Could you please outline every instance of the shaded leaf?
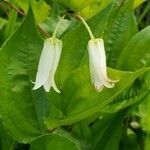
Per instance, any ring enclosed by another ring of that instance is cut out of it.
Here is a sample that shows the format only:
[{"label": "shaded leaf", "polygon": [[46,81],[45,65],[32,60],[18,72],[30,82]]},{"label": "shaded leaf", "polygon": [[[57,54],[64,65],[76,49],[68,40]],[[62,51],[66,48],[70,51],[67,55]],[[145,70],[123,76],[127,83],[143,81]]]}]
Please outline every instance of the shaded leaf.
[{"label": "shaded leaf", "polygon": [[122,1],[114,4],[114,5],[110,14],[108,18],[108,22],[107,22],[104,34],[105,43],[107,55],[107,61],[109,66],[112,67],[116,67],[117,62],[119,58],[119,57],[128,41],[130,40],[137,31],[137,26],[134,15],[134,12],[132,8],[133,2],[132,0],[128,0],[126,1]]},{"label": "shaded leaf", "polygon": [[102,118],[98,119],[97,120],[91,127],[92,132],[91,132],[93,136],[93,149],[95,150],[99,149],[104,150],[117,150],[118,148],[119,143],[121,135],[122,125],[123,117],[125,116],[126,112],[127,111],[124,111],[117,114],[107,115],[102,116]]},{"label": "shaded leaf", "polygon": [[135,35],[132,39],[132,40],[128,42],[128,43],[124,49],[118,61],[117,67],[118,69],[127,70],[135,70],[139,68],[145,67],[146,66],[150,66],[150,51],[149,47],[150,39],[150,26],[148,26],[140,32]]},{"label": "shaded leaf", "polygon": [[1,123],[0,121],[0,135],[1,145],[0,149],[3,150],[13,150],[15,142],[13,140],[10,136],[8,136],[7,132]]},{"label": "shaded leaf", "polygon": [[40,150],[38,149],[45,150],[54,150],[52,149],[59,150],[81,150],[81,146],[79,142],[64,131],[60,130],[61,131],[57,130],[55,131],[51,134],[49,134],[42,136],[31,143],[31,145],[30,150]]}]

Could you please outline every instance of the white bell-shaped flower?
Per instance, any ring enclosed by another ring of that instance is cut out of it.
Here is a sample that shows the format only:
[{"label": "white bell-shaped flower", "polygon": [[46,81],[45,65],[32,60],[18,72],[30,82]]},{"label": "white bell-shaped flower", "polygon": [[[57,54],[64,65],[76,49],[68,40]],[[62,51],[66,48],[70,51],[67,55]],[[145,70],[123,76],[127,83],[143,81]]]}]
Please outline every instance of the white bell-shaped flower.
[{"label": "white bell-shaped flower", "polygon": [[103,88],[104,86],[108,88],[113,88],[115,84],[113,83],[117,82],[117,81],[109,79],[107,75],[107,74],[106,57],[104,45],[103,39],[99,38],[100,39],[91,39],[88,43],[89,60],[90,67],[90,71],[92,83],[93,83],[97,91],[100,92]]},{"label": "white bell-shaped flower", "polygon": [[60,59],[62,47],[62,41],[56,38],[52,37],[47,39],[44,41],[44,46],[41,54],[39,63],[38,68],[38,70],[36,76],[36,80],[34,84],[33,90],[35,90],[41,87],[42,86],[44,86],[45,91],[47,92],[51,91],[50,90],[52,86],[56,92],[60,93],[60,92],[56,85],[54,77],[58,64]]}]

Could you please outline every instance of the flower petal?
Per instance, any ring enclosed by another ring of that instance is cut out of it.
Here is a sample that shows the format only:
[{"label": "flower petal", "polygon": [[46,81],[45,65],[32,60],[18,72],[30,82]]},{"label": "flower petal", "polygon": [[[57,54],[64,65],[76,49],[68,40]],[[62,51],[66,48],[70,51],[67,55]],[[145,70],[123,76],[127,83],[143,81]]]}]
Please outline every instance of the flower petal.
[{"label": "flower petal", "polygon": [[90,67],[90,72],[92,80],[92,82],[97,90],[97,91],[101,91],[103,89],[103,85],[104,86],[108,88],[110,88],[114,87],[115,84],[113,83],[117,82],[110,79],[108,79],[107,74],[106,57],[104,45],[103,39],[93,39],[89,41],[88,46],[89,57]]},{"label": "flower petal", "polygon": [[54,50],[52,60],[53,58],[52,62],[53,61],[52,67],[49,73],[48,79],[47,80],[44,85],[45,90],[48,92],[49,92],[51,87],[53,87],[56,92],[60,93],[60,92],[55,83],[54,76],[59,62],[61,54],[62,47],[62,43],[60,40],[56,42],[58,43],[54,45],[54,49],[52,50]]},{"label": "flower petal", "polygon": [[38,67],[38,69],[36,77],[35,86],[34,85],[33,90],[38,89],[40,87],[46,82],[49,75],[50,70],[52,65],[53,51],[55,50],[53,50],[54,48],[51,38],[45,40],[43,49],[41,55]]}]

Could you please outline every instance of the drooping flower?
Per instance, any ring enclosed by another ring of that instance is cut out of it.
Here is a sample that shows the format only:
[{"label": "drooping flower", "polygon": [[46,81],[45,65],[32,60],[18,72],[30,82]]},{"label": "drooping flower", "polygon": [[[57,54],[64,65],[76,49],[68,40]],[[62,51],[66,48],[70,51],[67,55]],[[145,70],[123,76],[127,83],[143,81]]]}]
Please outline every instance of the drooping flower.
[{"label": "drooping flower", "polygon": [[106,57],[104,45],[103,39],[99,38],[100,39],[91,39],[88,43],[89,60],[90,67],[90,71],[92,83],[93,83],[97,91],[100,92],[103,88],[104,86],[108,88],[113,88],[115,84],[114,83],[118,81],[116,81],[108,78],[107,74]]},{"label": "drooping flower", "polygon": [[52,86],[56,92],[60,93],[60,92],[56,85],[54,77],[58,64],[60,59],[62,47],[62,41],[56,38],[52,37],[45,40],[44,43],[43,49],[41,54],[39,63],[38,67],[38,71],[37,71],[35,84],[33,88],[34,91],[42,86],[43,86],[46,92],[49,92]]}]

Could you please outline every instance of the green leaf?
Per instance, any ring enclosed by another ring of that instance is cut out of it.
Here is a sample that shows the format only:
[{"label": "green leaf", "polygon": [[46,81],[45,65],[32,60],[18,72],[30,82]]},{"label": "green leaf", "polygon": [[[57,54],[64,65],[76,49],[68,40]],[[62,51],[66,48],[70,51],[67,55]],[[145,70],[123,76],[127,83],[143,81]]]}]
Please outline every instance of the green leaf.
[{"label": "green leaf", "polygon": [[0,18],[0,30],[6,25],[7,21],[6,19],[2,18]]},{"label": "green leaf", "polygon": [[111,0],[94,0],[91,4],[84,8],[80,11],[81,16],[86,17],[84,18],[88,19],[92,17],[102,10],[113,1]]},{"label": "green leaf", "polygon": [[149,150],[150,148],[150,134],[148,133],[146,137],[145,143],[145,147],[144,150]]},{"label": "green leaf", "polygon": [[31,145],[30,150],[54,150],[52,149],[59,150],[81,150],[81,146],[79,142],[75,139],[69,135],[69,134],[62,130],[57,130],[55,131],[51,134],[49,134],[42,136],[31,143]]},{"label": "green leaf", "polygon": [[8,21],[6,19],[2,18],[0,18],[0,48],[3,43],[4,39],[4,33],[5,27]]},{"label": "green leaf", "polygon": [[128,72],[122,72],[114,70],[109,70],[109,75],[115,79],[118,79],[119,81],[113,89],[104,89],[101,93],[97,93],[91,84],[90,80],[89,69],[86,65],[82,65],[84,66],[82,67],[70,75],[66,80],[61,90],[62,91],[60,95],[54,94],[55,93],[50,93],[49,98],[49,103],[54,105],[56,108],[61,110],[61,115],[57,115],[57,116],[52,115],[52,112],[49,113],[49,117],[46,120],[46,124],[49,129],[57,127],[62,125],[66,125],[74,123],[88,118],[94,115],[96,115],[104,111],[106,107],[128,87],[133,83],[135,79],[142,75],[144,73],[150,69],[141,69],[134,73]]},{"label": "green leaf", "polygon": [[[111,89],[105,89],[98,94],[95,90],[91,84],[91,81],[89,73],[88,60],[87,48],[86,48],[88,41],[88,34],[85,28],[81,25],[66,34],[63,39],[63,47],[62,54],[58,70],[57,71],[57,79],[61,88],[62,94],[58,95],[53,92],[49,93],[49,105],[50,109],[49,116],[46,120],[47,127],[51,129],[58,126],[69,124],[83,120],[103,111],[105,108],[127,88],[132,85],[135,79],[141,75],[137,72],[133,73],[125,72],[121,72],[114,70],[110,69],[109,74],[111,78],[121,80],[117,84],[115,88]],[[128,32],[124,32],[126,25],[133,25],[127,22],[133,22],[133,12],[128,14],[126,10],[128,8],[130,11],[132,4],[130,0],[128,3],[122,4],[117,7],[117,5],[113,6],[111,5],[98,14],[94,17],[88,22],[91,28],[94,29],[94,33],[96,33],[96,37],[101,37],[101,36],[105,30],[106,25],[109,24],[108,27],[110,27],[116,21],[119,25],[119,20],[122,21],[122,17],[112,19],[108,22],[109,15],[111,14],[115,15],[119,11],[121,17],[125,11],[125,15],[125,24],[123,20],[123,30],[117,24],[117,27],[121,29],[121,33],[122,37],[120,41],[118,36],[118,40],[116,44],[114,40],[114,45],[117,44],[122,48],[127,43],[123,39],[123,37],[126,37],[126,40],[129,40],[134,32],[132,34]],[[121,52],[120,48],[117,49],[118,53],[118,57]],[[126,107],[132,105],[131,104],[126,104]],[[107,40],[109,40],[109,36],[106,36]],[[51,110],[56,110],[53,114]],[[108,51],[113,51],[113,48]],[[111,27],[109,31],[111,34]],[[136,99],[134,102],[139,100]]]},{"label": "green leaf", "polygon": [[[147,27],[138,33],[133,37],[131,41],[130,40],[124,49],[119,59],[117,66],[117,68],[124,70],[133,70],[133,71],[143,67],[150,66],[150,45],[149,47],[150,39],[150,26],[148,27]],[[143,102],[139,107],[139,112],[141,119],[141,124],[142,128],[148,132],[148,134],[146,140],[146,144],[145,149],[148,150],[149,148],[149,133],[150,129],[149,110],[150,110],[149,107],[150,107],[149,100],[149,94],[146,94],[148,95],[141,99]],[[147,85],[150,85],[150,80],[149,76],[150,74],[148,71],[147,74],[141,78],[144,78]],[[137,98],[139,98],[138,96]],[[143,92],[144,94],[144,91]]]},{"label": "green leaf", "polygon": [[140,122],[143,129],[145,131],[149,133],[150,133],[150,120],[149,116],[150,110],[150,103],[149,98],[150,100],[150,94],[148,94],[148,95],[144,100],[144,101],[139,107],[139,114],[141,118],[141,121]]},{"label": "green leaf", "polygon": [[106,150],[114,150],[118,149],[118,145],[120,140],[122,127],[123,118],[124,118],[127,112],[126,110],[124,111],[122,111],[116,114],[103,114],[99,115],[96,119],[91,118],[94,120],[90,123],[88,121],[89,119],[78,123],[73,126],[72,134],[73,133],[77,136],[80,141],[84,141],[84,145],[86,145],[85,149],[88,150],[99,150],[97,149]]},{"label": "green leaf", "polygon": [[0,135],[1,145],[0,149],[3,150],[13,150],[14,145],[15,143],[11,137],[9,136],[8,136],[7,132],[3,126],[2,125],[0,120]]},{"label": "green leaf", "polygon": [[128,0],[126,1],[122,1],[114,4],[114,5],[110,14],[108,18],[109,21],[107,22],[104,34],[105,44],[107,55],[107,62],[109,67],[116,67],[116,65],[120,55],[121,54],[123,49],[127,43],[133,36],[137,31],[137,25],[135,19],[134,12],[132,8],[133,2],[132,0]]},{"label": "green leaf", "polygon": [[35,92],[32,91],[33,84],[30,82],[34,80],[37,68],[39,56],[42,49],[43,41],[39,36],[36,29],[32,12],[30,10],[24,21],[14,34],[7,40],[2,47],[0,53],[0,94],[0,111],[2,122],[8,132],[15,140],[20,141],[25,143],[42,134],[43,130],[43,114],[45,115],[47,108],[46,100],[47,100],[45,95],[41,89]]},{"label": "green leaf", "polygon": [[56,0],[60,5],[64,6],[64,8],[68,10],[72,10],[76,12],[81,14],[81,16],[87,19],[91,18],[92,17],[102,10],[109,4],[113,1],[111,0],[79,0],[81,1],[73,0]]},{"label": "green leaf", "polygon": [[35,17],[36,23],[39,24],[42,22],[48,17],[50,9],[50,6],[46,4],[43,0],[39,0],[41,1],[31,1],[31,3]]},{"label": "green leaf", "polygon": [[78,11],[84,8],[89,5],[94,1],[92,0],[79,0],[81,1],[73,0],[53,0],[53,1],[58,3],[66,8],[66,9],[71,10]]},{"label": "green leaf", "polygon": [[122,122],[124,117],[126,113],[126,111],[122,111],[117,114],[107,115],[102,116],[102,118],[97,119],[97,120],[91,127],[91,131],[93,139],[92,138],[93,144],[93,150],[99,150],[97,149],[106,150],[117,150],[118,148],[119,143],[121,135],[122,126]]},{"label": "green leaf", "polygon": [[148,96],[150,89],[149,82],[145,81],[145,80],[141,78],[139,79],[138,79],[128,88],[119,96],[109,105],[107,106],[109,107],[105,108],[104,113],[110,113],[114,112],[114,113],[126,108],[130,106],[134,106],[133,107],[138,104],[144,101],[142,100],[144,99]]},{"label": "green leaf", "polygon": [[17,19],[17,15],[18,15],[16,11],[12,9],[10,13],[8,21],[6,25],[5,32],[4,36],[5,40],[14,32],[16,24]]},{"label": "green leaf", "polygon": [[150,66],[150,45],[149,47],[150,39],[150,26],[147,27],[135,35],[128,43],[124,49],[118,61],[117,67],[118,69],[127,70],[133,70],[133,71],[143,67]]}]

